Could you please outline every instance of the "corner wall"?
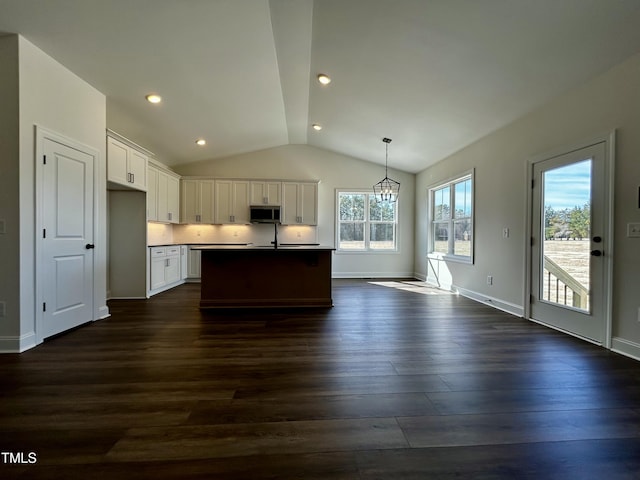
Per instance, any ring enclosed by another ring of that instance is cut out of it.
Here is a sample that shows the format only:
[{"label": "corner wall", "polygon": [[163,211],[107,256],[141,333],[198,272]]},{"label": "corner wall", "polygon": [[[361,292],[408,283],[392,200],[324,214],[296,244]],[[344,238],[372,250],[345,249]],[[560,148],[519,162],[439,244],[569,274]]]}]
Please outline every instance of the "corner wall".
[{"label": "corner wall", "polygon": [[[38,299],[35,298],[35,189],[37,184],[35,176],[35,125],[40,126],[98,150],[100,157],[95,168],[97,181],[95,187],[97,193],[94,298],[94,319],[107,316],[106,295],[106,167],[105,159],[106,97],[21,36],[12,36],[0,38],[3,51],[6,47],[17,62],[17,81],[13,85],[1,85],[10,98],[16,98],[20,118],[8,119],[2,114],[2,128],[11,131],[9,145],[15,144],[16,156],[7,158],[15,183],[7,190],[11,193],[12,203],[19,212],[19,223],[10,226],[12,236],[16,235],[19,240],[10,243],[7,251],[2,253],[14,259],[8,263],[19,262],[19,269],[9,277],[14,283],[13,290],[9,292],[8,307],[12,316],[0,328],[0,351],[21,351],[34,346],[37,342],[35,331]],[[8,55],[6,49],[3,58]]]},{"label": "corner wall", "polygon": [[[544,106],[418,174],[416,180],[416,244],[415,269],[422,277],[427,275],[426,245],[427,189],[440,181],[476,167],[475,192],[476,223],[475,265],[468,265],[445,262],[441,265],[455,285],[478,296],[491,298],[515,308],[522,308],[525,296],[526,211],[525,204],[527,195],[526,164],[529,159],[553,150],[578,143],[616,130],[614,247],[613,274],[613,348],[640,359],[640,333],[638,289],[640,282],[640,239],[626,237],[626,223],[640,221],[640,210],[638,206],[638,190],[640,180],[640,55],[635,55],[606,73],[563,95]],[[504,240],[501,233],[504,227],[510,228],[510,238]],[[486,285],[486,275],[493,275],[494,285]]]}]

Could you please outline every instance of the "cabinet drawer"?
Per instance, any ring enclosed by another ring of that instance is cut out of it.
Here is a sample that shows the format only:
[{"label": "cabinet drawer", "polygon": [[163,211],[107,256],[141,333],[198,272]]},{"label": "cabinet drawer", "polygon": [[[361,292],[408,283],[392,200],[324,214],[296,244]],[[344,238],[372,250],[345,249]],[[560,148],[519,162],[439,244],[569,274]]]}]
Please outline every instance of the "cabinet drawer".
[{"label": "cabinet drawer", "polygon": [[180,246],[177,246],[173,247],[167,247],[166,250],[166,255],[168,256],[179,255],[180,253]]},{"label": "cabinet drawer", "polygon": [[162,257],[166,256],[166,248],[164,247],[154,247],[152,248],[151,249],[151,257],[153,258],[158,257]]}]

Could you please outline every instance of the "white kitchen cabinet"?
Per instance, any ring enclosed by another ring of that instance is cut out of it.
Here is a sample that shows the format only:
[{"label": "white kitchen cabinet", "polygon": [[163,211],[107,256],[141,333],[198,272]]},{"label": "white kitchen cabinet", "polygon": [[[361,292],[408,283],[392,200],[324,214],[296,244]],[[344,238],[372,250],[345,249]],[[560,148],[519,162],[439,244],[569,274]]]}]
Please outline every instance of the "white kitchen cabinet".
[{"label": "white kitchen cabinet", "polygon": [[147,191],[147,167],[148,157],[143,153],[107,135],[107,180],[112,183],[132,189],[143,191]]},{"label": "white kitchen cabinet", "polygon": [[157,209],[158,205],[158,170],[149,166],[148,171],[148,178],[147,201],[147,221],[157,221],[158,217],[158,213]]},{"label": "white kitchen cabinet", "polygon": [[181,270],[181,246],[168,246],[164,247],[150,247],[149,250],[149,294],[150,296],[182,283]]},{"label": "white kitchen cabinet", "polygon": [[317,206],[318,184],[314,182],[282,182],[282,210],[281,214],[282,224],[289,225],[317,225]]},{"label": "white kitchen cabinet", "polygon": [[167,223],[179,223],[180,201],[180,178],[177,174],[157,168],[153,165],[149,165],[149,180],[154,183],[148,188],[151,193],[148,197],[148,220]]},{"label": "white kitchen cabinet", "polygon": [[198,250],[189,248],[188,256],[187,277],[190,281],[199,281],[201,274],[201,250]]},{"label": "white kitchen cabinet", "polygon": [[250,196],[250,205],[281,205],[281,200],[282,182],[270,181],[250,181],[250,187],[251,191]]},{"label": "white kitchen cabinet", "polygon": [[214,202],[215,212],[214,219],[216,224],[250,224],[249,212],[250,188],[250,182],[243,180],[215,180],[215,198]]},{"label": "white kitchen cabinet", "polygon": [[180,276],[183,281],[188,277],[188,257],[189,247],[186,245],[180,245],[180,270],[181,274]]},{"label": "white kitchen cabinet", "polygon": [[181,216],[180,218],[182,223],[197,223],[214,224],[214,180],[207,180],[181,179]]}]

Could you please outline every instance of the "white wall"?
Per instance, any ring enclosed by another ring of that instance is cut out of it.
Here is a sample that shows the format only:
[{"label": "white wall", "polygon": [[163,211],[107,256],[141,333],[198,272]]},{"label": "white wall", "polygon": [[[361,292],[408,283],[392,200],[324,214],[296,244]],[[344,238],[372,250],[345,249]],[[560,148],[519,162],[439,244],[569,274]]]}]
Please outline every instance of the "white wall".
[{"label": "white wall", "polygon": [[[3,37],[2,42],[14,42],[17,50],[19,78],[18,89],[12,93],[19,99],[19,158],[10,158],[10,162],[19,168],[19,194],[13,195],[19,206],[19,244],[12,243],[9,254],[19,259],[19,273],[13,279],[17,283],[19,291],[9,292],[18,295],[9,299],[12,313],[18,311],[12,304],[19,299],[19,315],[10,319],[7,326],[10,336],[4,338],[0,348],[21,350],[34,346],[36,305],[35,290],[35,190],[36,181],[34,171],[35,124],[95,149],[100,153],[96,170],[97,213],[96,224],[98,228],[96,238],[95,263],[96,269],[94,307],[94,318],[99,318],[108,314],[106,303],[106,170],[105,157],[106,97],[22,37],[11,36],[8,41]],[[12,128],[12,124],[6,126],[3,118],[2,128]]]},{"label": "white wall", "polygon": [[18,36],[0,36],[0,205],[0,220],[5,221],[5,233],[0,235],[0,301],[4,301],[6,305],[5,318],[0,318],[0,350],[6,341],[12,341],[20,335],[19,321],[20,314],[18,280],[20,276],[19,247],[19,213],[18,200],[19,190],[18,186],[19,172],[19,135],[18,66]]},{"label": "white wall", "polygon": [[[525,213],[526,192],[525,167],[527,161],[538,155],[583,141],[617,129],[616,149],[614,275],[613,348],[640,357],[640,324],[638,320],[640,273],[640,239],[626,238],[626,222],[640,222],[640,210],[638,206],[638,190],[640,180],[640,55],[636,55],[603,75],[571,91],[506,127],[488,136],[417,175],[416,184],[416,246],[415,269],[421,275],[426,275],[427,190],[430,185],[474,167],[476,171],[476,224],[475,265],[449,263],[442,266],[449,271],[455,285],[479,294],[495,298],[509,305],[523,307],[524,300]],[[511,228],[511,238],[502,239],[502,227]],[[486,277],[490,273],[494,278],[493,286],[486,285]]]},{"label": "white wall", "polygon": [[[324,245],[335,245],[335,192],[337,188],[348,188],[372,190],[372,186],[384,177],[384,166],[342,155],[308,145],[288,145],[231,157],[194,163],[173,167],[180,175],[202,175],[232,178],[265,178],[291,180],[320,180],[318,191],[318,242]],[[415,175],[390,169],[389,176],[401,182],[401,191],[399,203],[399,252],[387,254],[334,254],[333,275],[342,277],[399,276],[413,276],[414,236],[414,195]]]}]

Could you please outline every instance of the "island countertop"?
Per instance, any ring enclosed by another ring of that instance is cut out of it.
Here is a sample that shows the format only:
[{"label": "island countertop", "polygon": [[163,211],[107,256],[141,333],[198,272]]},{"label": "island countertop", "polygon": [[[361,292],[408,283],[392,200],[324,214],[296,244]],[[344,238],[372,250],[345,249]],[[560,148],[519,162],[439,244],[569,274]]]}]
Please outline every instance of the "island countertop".
[{"label": "island countertop", "polygon": [[291,249],[299,250],[322,251],[330,250],[331,251],[335,250],[335,247],[315,244],[280,244],[276,247],[273,245],[238,244],[237,244],[191,244],[190,248],[194,250],[255,250],[259,251],[264,250],[293,250]]}]

